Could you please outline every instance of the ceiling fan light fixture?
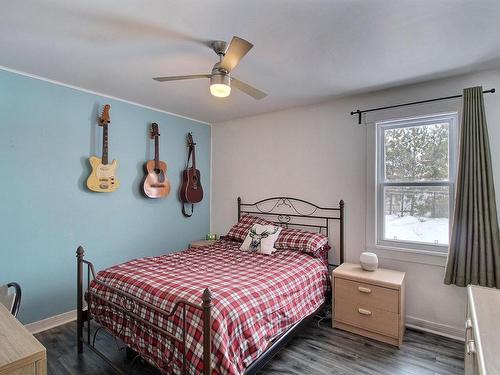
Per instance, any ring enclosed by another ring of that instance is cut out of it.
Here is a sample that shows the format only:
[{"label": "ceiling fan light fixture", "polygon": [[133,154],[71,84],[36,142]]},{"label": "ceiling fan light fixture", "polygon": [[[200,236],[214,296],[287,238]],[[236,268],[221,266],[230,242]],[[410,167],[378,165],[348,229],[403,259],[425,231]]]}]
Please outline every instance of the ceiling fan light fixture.
[{"label": "ceiling fan light fixture", "polygon": [[185,80],[205,78],[210,78],[210,92],[213,96],[221,98],[228,97],[231,93],[231,84],[238,90],[252,97],[257,100],[263,99],[267,94],[238,79],[232,77],[232,71],[240,62],[243,57],[248,53],[253,46],[253,44],[241,38],[234,36],[228,46],[226,42],[222,41],[213,41],[211,44],[212,49],[217,55],[219,61],[215,63],[210,74],[195,74],[159,77],[152,78],[156,81],[163,82]]},{"label": "ceiling fan light fixture", "polygon": [[230,79],[229,75],[225,74],[212,74],[210,81],[210,91],[213,96],[221,98],[229,96],[231,92]]},{"label": "ceiling fan light fixture", "polygon": [[231,91],[231,87],[227,85],[223,84],[211,84],[210,87],[210,91],[213,96],[222,98],[225,97],[229,96]]}]

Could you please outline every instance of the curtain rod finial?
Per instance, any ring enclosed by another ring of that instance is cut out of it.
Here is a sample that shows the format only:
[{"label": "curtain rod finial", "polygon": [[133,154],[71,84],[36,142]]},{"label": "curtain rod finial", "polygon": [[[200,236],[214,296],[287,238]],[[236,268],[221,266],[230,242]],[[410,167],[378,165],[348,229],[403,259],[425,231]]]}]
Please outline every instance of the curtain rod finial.
[{"label": "curtain rod finial", "polygon": [[358,124],[361,124],[362,122],[362,114],[363,112],[358,109],[355,111],[351,111],[350,114],[351,116],[357,114],[358,116]]}]

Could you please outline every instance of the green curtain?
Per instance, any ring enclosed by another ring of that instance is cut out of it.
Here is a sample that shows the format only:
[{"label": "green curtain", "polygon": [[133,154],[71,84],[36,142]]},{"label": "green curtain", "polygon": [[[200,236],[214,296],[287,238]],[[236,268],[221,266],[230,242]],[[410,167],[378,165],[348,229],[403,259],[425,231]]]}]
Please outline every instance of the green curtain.
[{"label": "green curtain", "polygon": [[484,106],[482,87],[464,88],[463,97],[463,112],[460,141],[460,147],[454,216],[449,251],[445,276],[444,284],[455,284],[459,286],[465,286],[472,284],[500,288],[500,241],[490,149]]}]

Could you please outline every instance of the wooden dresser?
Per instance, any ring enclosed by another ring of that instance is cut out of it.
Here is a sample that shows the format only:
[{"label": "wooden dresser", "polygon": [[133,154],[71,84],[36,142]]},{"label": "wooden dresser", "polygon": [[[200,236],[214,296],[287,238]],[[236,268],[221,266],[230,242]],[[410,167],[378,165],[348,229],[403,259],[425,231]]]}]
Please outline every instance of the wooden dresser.
[{"label": "wooden dresser", "polygon": [[468,286],[467,291],[467,315],[465,325],[466,329],[465,348],[465,375],[489,375],[500,374],[500,290],[496,289],[476,286]]},{"label": "wooden dresser", "polygon": [[1,303],[0,306],[0,375],[47,375],[46,354],[46,350],[34,336],[15,318],[10,313]]},{"label": "wooden dresser", "polygon": [[359,264],[344,263],[333,271],[332,283],[333,299],[333,327],[345,330],[394,345],[400,347],[402,343],[405,329],[405,321],[404,298],[405,286],[404,281],[406,273],[384,269],[378,269],[372,272],[363,270]]}]

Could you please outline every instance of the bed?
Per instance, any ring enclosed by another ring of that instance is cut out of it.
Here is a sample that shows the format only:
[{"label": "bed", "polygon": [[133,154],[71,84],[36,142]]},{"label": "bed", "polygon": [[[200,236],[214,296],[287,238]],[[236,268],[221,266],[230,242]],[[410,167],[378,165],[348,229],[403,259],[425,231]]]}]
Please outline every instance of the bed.
[{"label": "bed", "polygon": [[[328,271],[325,258],[289,249],[280,249],[271,256],[241,251],[240,242],[225,238],[208,247],[190,249],[165,255],[137,259],[111,267],[96,274],[91,263],[84,259],[82,247],[77,251],[78,269],[78,350],[83,352],[83,344],[104,357],[95,346],[95,336],[102,328],[117,337],[136,353],[163,373],[184,374],[254,374],[292,337],[296,330],[315,314],[323,305],[328,284]],[[344,206],[341,200],[339,207],[323,208],[302,200],[278,196],[250,204],[243,203],[238,197],[238,219],[245,214],[257,215],[285,227],[293,226],[329,233],[332,221],[338,221],[340,261],[343,262],[343,228]],[[84,296],[90,308],[83,312],[83,268],[87,265],[87,290]],[[91,341],[91,320],[98,324]],[[119,374],[123,371],[108,362]],[[84,328],[85,321],[87,330],[85,339]]]}]

